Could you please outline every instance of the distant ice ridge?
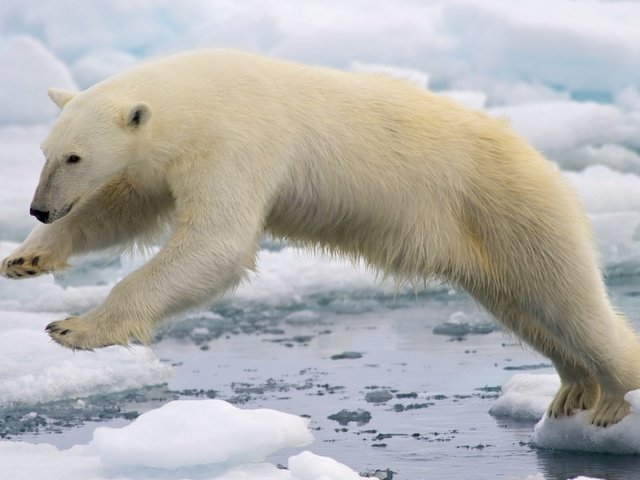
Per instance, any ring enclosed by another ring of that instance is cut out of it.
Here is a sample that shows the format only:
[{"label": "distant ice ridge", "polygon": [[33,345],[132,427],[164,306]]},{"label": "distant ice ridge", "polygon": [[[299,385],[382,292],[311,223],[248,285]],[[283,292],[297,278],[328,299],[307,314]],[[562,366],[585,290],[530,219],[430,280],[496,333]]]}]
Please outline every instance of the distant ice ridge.
[{"label": "distant ice ridge", "polygon": [[618,423],[605,428],[592,425],[589,421],[589,412],[579,412],[570,417],[550,418],[545,415],[547,408],[560,384],[559,378],[555,375],[516,374],[503,386],[501,395],[496,401],[490,412],[492,415],[512,418],[518,420],[534,421],[540,419],[535,427],[532,441],[538,448],[625,455],[630,454],[640,454],[640,390],[630,392],[624,397],[631,405],[631,414]]},{"label": "distant ice ridge", "polygon": [[307,451],[288,457],[288,470],[264,461],[270,454],[285,448],[299,448],[309,445],[313,440],[305,419],[297,416],[268,409],[242,410],[222,400],[184,400],[171,402],[159,408],[143,414],[132,423],[122,428],[98,427],[94,433],[93,439],[88,445],[77,445],[68,450],[59,450],[52,445],[17,442],[0,442],[0,477],[15,480],[31,480],[38,478],[73,480],[124,478],[137,479],[161,478],[165,480],[362,480],[357,473],[332,458],[319,456]]}]

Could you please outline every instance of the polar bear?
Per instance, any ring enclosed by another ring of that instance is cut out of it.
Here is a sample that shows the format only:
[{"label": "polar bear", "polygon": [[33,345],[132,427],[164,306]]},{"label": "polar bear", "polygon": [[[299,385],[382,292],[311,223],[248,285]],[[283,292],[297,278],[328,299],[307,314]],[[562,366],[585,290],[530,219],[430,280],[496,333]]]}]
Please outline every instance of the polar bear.
[{"label": "polar bear", "polygon": [[11,278],[25,278],[66,268],[69,256],[141,240],[169,225],[170,235],[156,256],[115,286],[102,305],[82,315],[51,323],[46,330],[56,342],[73,349],[90,349],[137,340],[149,343],[154,325],[164,318],[206,302],[236,285],[253,265],[260,237],[266,232],[301,246],[309,246],[363,260],[379,271],[405,281],[443,279],[466,290],[510,331],[551,359],[563,382],[549,409],[549,415],[570,415],[574,410],[593,409],[592,422],[605,426],[619,421],[630,411],[623,394],[640,386],[640,346],[626,319],[612,307],[607,297],[589,227],[580,202],[556,168],[511,130],[506,122],[470,110],[397,79],[300,65],[229,50],[198,50],[143,64],[78,93],[54,89],[48,93],[62,111],[42,146],[46,159],[30,212],[42,222],[2,264],[2,274]]}]

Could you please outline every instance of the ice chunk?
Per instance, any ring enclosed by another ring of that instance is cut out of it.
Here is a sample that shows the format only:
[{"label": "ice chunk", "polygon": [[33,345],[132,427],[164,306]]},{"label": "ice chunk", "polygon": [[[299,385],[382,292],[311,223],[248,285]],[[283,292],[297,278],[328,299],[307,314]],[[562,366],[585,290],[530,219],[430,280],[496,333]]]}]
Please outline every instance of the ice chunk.
[{"label": "ice chunk", "polygon": [[295,480],[359,480],[365,478],[358,475],[355,471],[331,458],[323,456],[316,455],[308,451],[305,451],[289,458],[288,464],[291,474]]},{"label": "ice chunk", "polygon": [[528,374],[516,374],[505,383],[502,388],[502,393],[490,410],[490,414],[499,417],[509,417],[518,420],[535,421],[541,418],[544,414],[560,385],[560,381],[557,375],[549,374],[532,375]]},{"label": "ice chunk", "polygon": [[134,465],[170,469],[194,465],[219,464],[232,464],[263,461],[266,456],[285,447],[301,447],[309,444],[314,440],[307,427],[307,420],[300,417],[268,409],[242,410],[222,400],[186,400],[171,402],[157,409],[143,414],[134,423],[119,429],[104,427],[95,430],[93,443],[99,449],[101,462],[105,465],[114,466]]},{"label": "ice chunk", "polygon": [[260,463],[265,456],[282,448],[305,446],[313,440],[304,418],[268,409],[242,410],[220,400],[172,402],[142,415],[131,424],[119,429],[102,427],[95,430],[93,441],[87,445],[77,445],[67,450],[59,450],[52,445],[5,441],[0,443],[0,477],[15,480],[32,480],[38,478],[69,480],[128,478],[141,478],[233,480],[360,480],[360,476],[351,469],[331,458],[315,455],[307,450],[288,459],[289,471],[268,463]]},{"label": "ice chunk", "polygon": [[605,428],[596,426],[590,423],[590,412],[580,412],[570,417],[551,418],[543,417],[534,429],[533,441],[537,447],[562,450],[619,454],[640,454],[640,389],[625,394],[625,398],[631,405],[631,413],[618,423]]},{"label": "ice chunk", "polygon": [[470,334],[487,334],[499,329],[498,325],[492,321],[483,322],[473,319],[463,312],[459,311],[451,314],[448,320],[434,327],[433,332],[434,334],[454,336],[462,336]]},{"label": "ice chunk", "polygon": [[617,454],[640,454],[640,390],[630,392],[624,397],[631,405],[631,414],[618,423],[605,428],[592,425],[590,421],[591,412],[587,411],[578,412],[569,417],[549,418],[545,413],[560,383],[557,375],[542,375],[516,374],[504,384],[501,395],[495,402],[490,411],[493,416],[508,417],[518,420],[534,421],[539,420],[534,429],[533,442],[538,448]]}]

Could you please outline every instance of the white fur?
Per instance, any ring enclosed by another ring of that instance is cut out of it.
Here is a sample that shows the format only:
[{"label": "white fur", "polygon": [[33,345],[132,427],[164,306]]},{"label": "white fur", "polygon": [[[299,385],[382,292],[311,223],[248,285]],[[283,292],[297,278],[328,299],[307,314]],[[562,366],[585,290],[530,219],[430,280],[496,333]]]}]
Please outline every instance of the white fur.
[{"label": "white fur", "polygon": [[[170,222],[172,233],[159,254],[114,287],[104,304],[81,316],[53,323],[47,328],[54,339],[67,347],[90,349],[112,344],[125,344],[132,338],[149,341],[154,324],[166,317],[202,303],[233,287],[253,264],[259,238],[266,231],[297,244],[365,260],[377,270],[401,280],[445,279],[467,290],[510,330],[554,361],[563,383],[550,408],[550,414],[560,415],[594,407],[593,422],[603,425],[616,422],[629,411],[622,395],[640,386],[640,346],[623,316],[615,312],[606,295],[589,227],[578,199],[552,166],[502,122],[383,75],[355,74],[288,63],[234,51],[204,50],[178,55],[129,70],[76,95],[55,90],[50,96],[63,110],[42,147],[47,158],[32,208],[50,213],[49,224],[39,226],[3,264],[2,273],[11,277],[35,275],[65,267],[69,255],[102,249],[146,236]],[[70,154],[82,158],[69,164]]]}]

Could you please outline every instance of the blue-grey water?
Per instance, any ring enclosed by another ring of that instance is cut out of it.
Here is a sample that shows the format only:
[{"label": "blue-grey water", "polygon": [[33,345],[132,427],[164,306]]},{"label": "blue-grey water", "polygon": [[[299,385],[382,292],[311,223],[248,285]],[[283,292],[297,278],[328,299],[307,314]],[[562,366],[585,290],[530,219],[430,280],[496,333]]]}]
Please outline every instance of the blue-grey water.
[{"label": "blue-grey water", "polygon": [[[246,407],[267,407],[309,417],[315,439],[313,453],[330,456],[363,474],[396,479],[513,479],[541,473],[545,479],[567,479],[581,475],[617,480],[640,478],[640,457],[586,454],[540,450],[530,444],[534,423],[494,418],[488,413],[501,387],[515,372],[552,373],[549,363],[495,328],[488,317],[468,297],[442,286],[412,295],[388,295],[375,290],[325,292],[300,298],[294,302],[274,305],[230,298],[213,307],[214,315],[195,315],[163,326],[153,348],[162,360],[174,366],[174,374],[166,384],[84,398],[79,410],[77,398],[30,406],[25,410],[5,408],[0,413],[7,438],[52,443],[63,448],[90,441],[93,429],[99,424],[124,425],[143,412],[176,398],[221,398]],[[610,285],[615,302],[633,318],[640,319],[640,284],[637,277],[617,277]],[[270,460],[285,463],[287,456],[295,452],[283,451]],[[476,334],[459,326],[465,321],[475,328]],[[30,421],[24,419],[25,412],[38,412]]]}]

